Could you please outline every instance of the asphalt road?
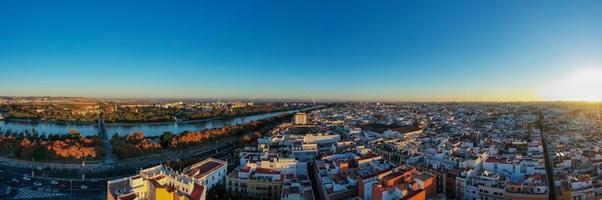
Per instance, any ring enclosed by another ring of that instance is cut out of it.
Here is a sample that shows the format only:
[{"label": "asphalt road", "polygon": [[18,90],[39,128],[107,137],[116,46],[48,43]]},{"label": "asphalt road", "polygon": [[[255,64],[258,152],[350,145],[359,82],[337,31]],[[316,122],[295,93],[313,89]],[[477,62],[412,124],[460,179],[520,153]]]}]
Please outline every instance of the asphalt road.
[{"label": "asphalt road", "polygon": [[[137,169],[143,168],[171,161],[193,159],[202,159],[210,157],[221,157],[226,156],[236,148],[232,143],[219,143],[215,145],[211,145],[206,148],[201,148],[192,150],[165,152],[164,153],[146,157],[119,161],[102,169],[108,171],[107,173],[90,171],[84,171],[90,168],[76,169],[69,168],[65,169],[45,167],[35,167],[31,164],[24,167],[21,165],[12,165],[4,163],[0,163],[0,185],[4,185],[16,188],[23,188],[50,193],[59,193],[64,194],[75,199],[106,199],[106,181],[136,174]],[[81,176],[83,170],[85,177]],[[33,184],[38,182],[38,187]],[[56,180],[55,184],[51,183]]]}]

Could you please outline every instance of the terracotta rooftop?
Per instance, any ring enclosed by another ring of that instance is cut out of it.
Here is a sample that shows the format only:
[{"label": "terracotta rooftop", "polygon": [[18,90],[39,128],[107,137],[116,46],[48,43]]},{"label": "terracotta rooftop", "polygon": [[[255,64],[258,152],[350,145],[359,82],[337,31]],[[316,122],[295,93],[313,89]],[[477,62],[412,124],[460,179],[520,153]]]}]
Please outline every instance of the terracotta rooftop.
[{"label": "terracotta rooftop", "polygon": [[194,187],[190,195],[190,199],[195,200],[200,200],[203,195],[203,194],[205,190],[203,185],[200,185],[195,183],[194,186]]},{"label": "terracotta rooftop", "polygon": [[185,174],[192,177],[196,178],[200,178],[210,172],[218,168],[223,166],[223,163],[221,163],[214,161],[209,161],[197,166],[192,168],[186,171]]},{"label": "terracotta rooftop", "polygon": [[250,172],[251,168],[247,166],[239,168],[239,171],[242,172],[246,172],[246,173]]},{"label": "terracotta rooftop", "polygon": [[121,196],[117,199],[121,200],[135,200],[137,196],[135,193],[129,193],[129,194]]},{"label": "terracotta rooftop", "polygon": [[280,174],[280,172],[278,171],[266,168],[264,168],[258,167],[257,169],[256,167],[255,173],[266,174]]}]

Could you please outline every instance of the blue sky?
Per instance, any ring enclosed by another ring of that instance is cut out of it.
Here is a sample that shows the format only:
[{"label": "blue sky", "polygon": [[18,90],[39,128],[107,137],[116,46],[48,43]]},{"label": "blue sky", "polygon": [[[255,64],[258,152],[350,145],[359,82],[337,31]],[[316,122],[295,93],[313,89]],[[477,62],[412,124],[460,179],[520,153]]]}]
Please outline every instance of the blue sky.
[{"label": "blue sky", "polygon": [[9,1],[0,1],[0,95],[37,96],[140,97],[200,98],[211,97],[297,98],[395,100],[539,100],[538,92],[543,87],[583,68],[602,68],[602,1],[336,1],[43,1]]}]

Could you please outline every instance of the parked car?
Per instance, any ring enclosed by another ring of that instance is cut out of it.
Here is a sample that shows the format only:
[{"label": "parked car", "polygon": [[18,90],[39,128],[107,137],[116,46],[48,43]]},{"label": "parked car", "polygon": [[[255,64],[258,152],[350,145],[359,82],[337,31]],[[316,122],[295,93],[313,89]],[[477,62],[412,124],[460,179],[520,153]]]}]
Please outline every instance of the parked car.
[{"label": "parked car", "polygon": [[89,187],[85,185],[81,185],[80,188],[83,190],[87,189]]},{"label": "parked car", "polygon": [[42,183],[38,181],[36,181],[32,184],[39,187],[43,186],[42,185]]},{"label": "parked car", "polygon": [[52,180],[50,183],[50,184],[55,185],[57,185],[59,182],[55,180]]},{"label": "parked car", "polygon": [[26,181],[31,181],[31,178],[28,176],[23,176],[23,180]]}]

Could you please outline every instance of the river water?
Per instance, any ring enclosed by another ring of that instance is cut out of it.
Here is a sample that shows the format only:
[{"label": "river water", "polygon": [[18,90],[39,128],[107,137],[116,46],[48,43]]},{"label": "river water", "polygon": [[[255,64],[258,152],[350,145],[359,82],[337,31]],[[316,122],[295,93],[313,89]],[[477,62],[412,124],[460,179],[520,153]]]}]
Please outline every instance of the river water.
[{"label": "river water", "polygon": [[[115,133],[122,135],[134,132],[140,131],[144,132],[145,136],[155,136],[160,135],[167,130],[177,134],[186,131],[202,130],[216,128],[221,128],[227,125],[241,124],[273,117],[288,113],[292,113],[310,109],[306,107],[306,109],[286,111],[277,112],[254,115],[225,119],[213,119],[201,121],[186,122],[144,123],[127,124],[117,123],[106,123],[105,127],[110,138]],[[65,123],[45,122],[27,122],[5,121],[0,121],[0,131],[12,130],[12,132],[23,132],[28,129],[31,133],[34,130],[41,134],[41,133],[50,134],[66,134],[70,129],[74,129],[78,131],[83,135],[98,135],[99,130],[98,124]]]}]

